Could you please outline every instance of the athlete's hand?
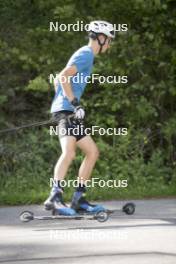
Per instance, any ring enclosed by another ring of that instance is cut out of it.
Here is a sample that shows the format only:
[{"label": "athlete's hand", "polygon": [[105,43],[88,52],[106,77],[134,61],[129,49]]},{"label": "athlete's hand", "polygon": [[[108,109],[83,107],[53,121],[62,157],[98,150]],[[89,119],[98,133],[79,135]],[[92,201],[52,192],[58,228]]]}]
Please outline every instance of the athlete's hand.
[{"label": "athlete's hand", "polygon": [[75,115],[75,118],[78,119],[84,119],[85,115],[85,111],[84,111],[83,107],[79,106],[77,106],[74,111]]},{"label": "athlete's hand", "polygon": [[85,115],[85,112],[83,108],[79,103],[77,98],[75,98],[71,101],[72,105],[76,108],[74,110],[76,120],[77,119],[84,119]]}]

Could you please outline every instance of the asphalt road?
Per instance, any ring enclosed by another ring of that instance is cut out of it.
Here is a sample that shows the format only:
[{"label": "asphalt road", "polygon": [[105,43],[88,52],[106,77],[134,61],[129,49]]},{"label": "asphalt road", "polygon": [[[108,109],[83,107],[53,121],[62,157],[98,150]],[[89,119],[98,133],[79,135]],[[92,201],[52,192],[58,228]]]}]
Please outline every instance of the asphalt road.
[{"label": "asphalt road", "polygon": [[[98,223],[97,221],[83,220],[66,220],[60,221],[56,220],[50,221],[34,221],[27,223],[21,223],[19,219],[19,214],[24,210],[30,210],[37,214],[47,214],[40,206],[0,207],[0,263],[28,264],[65,263],[79,263],[90,264],[94,263],[101,264],[116,264],[114,263],[123,264],[149,264],[176,264],[176,199],[160,199],[158,200],[144,200],[132,201],[136,203],[136,214],[129,216],[120,212],[104,223]],[[124,202],[122,201],[103,202],[109,209],[121,208]]]}]

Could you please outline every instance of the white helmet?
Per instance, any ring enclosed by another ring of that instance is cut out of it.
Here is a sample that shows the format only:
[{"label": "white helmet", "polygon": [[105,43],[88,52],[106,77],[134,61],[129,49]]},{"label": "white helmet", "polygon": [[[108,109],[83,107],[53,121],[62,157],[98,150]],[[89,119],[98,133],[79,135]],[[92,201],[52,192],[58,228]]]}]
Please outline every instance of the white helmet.
[{"label": "white helmet", "polygon": [[115,38],[115,30],[113,25],[112,24],[105,21],[92,21],[89,25],[88,31],[91,31],[95,33],[101,33],[107,36],[108,37]]}]

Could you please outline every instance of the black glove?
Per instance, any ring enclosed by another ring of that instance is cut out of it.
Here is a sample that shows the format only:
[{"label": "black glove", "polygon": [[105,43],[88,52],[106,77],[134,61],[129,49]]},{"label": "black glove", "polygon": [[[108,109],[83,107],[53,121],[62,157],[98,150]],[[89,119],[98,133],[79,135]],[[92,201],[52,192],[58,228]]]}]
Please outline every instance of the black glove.
[{"label": "black glove", "polygon": [[74,98],[71,102],[71,104],[75,107],[74,111],[76,120],[77,119],[84,119],[85,115],[85,112],[82,106],[80,106],[80,105],[77,98]]}]

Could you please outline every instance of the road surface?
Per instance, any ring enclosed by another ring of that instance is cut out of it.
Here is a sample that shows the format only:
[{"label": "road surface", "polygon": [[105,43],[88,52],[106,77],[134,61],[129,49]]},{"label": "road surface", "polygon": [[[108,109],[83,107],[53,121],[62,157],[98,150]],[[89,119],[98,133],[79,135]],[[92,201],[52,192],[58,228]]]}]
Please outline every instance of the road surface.
[{"label": "road surface", "polygon": [[[53,263],[74,264],[80,263],[89,264],[95,263],[100,264],[140,264],[176,264],[176,199],[155,199],[153,200],[143,200],[131,201],[136,203],[136,211],[134,215],[129,216],[122,213],[121,212],[114,216],[104,223],[99,223],[93,220],[68,220],[60,221],[56,220],[52,221],[34,221],[27,223],[21,223],[19,219],[19,214],[25,210],[30,210],[37,214],[50,214],[43,210],[42,206],[36,205],[28,206],[0,207],[0,263],[25,264]],[[124,201],[103,202],[110,209],[120,208],[124,205]]]}]

